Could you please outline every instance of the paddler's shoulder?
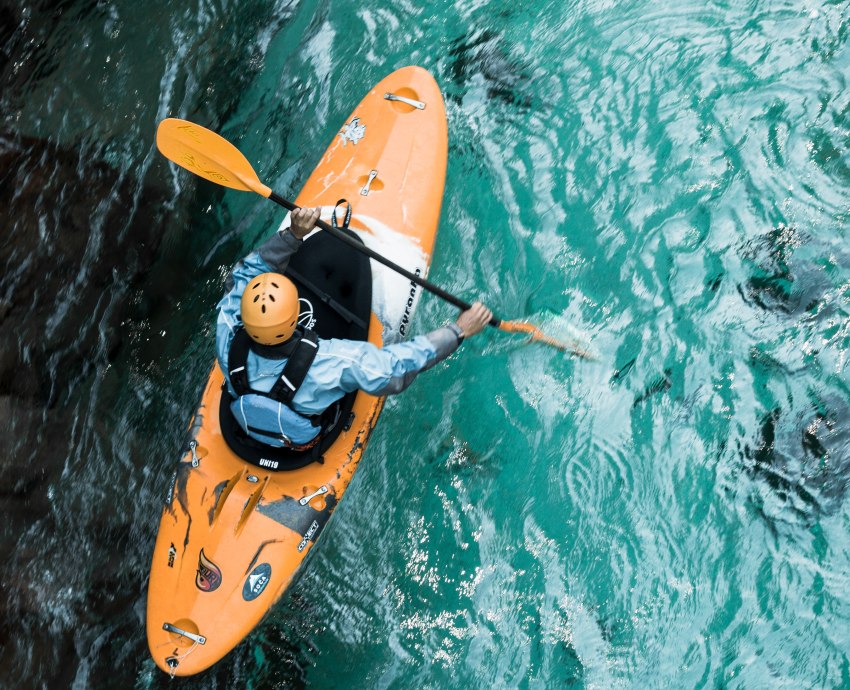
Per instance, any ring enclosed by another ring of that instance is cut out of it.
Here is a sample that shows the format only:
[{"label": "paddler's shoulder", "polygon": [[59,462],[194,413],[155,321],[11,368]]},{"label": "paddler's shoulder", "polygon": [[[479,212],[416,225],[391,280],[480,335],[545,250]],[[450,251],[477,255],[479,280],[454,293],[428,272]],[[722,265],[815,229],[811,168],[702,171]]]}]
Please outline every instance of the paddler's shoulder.
[{"label": "paddler's shoulder", "polygon": [[361,356],[364,352],[377,349],[375,345],[367,341],[331,338],[327,339],[319,338],[316,359],[327,359],[340,358],[349,359],[353,357]]}]

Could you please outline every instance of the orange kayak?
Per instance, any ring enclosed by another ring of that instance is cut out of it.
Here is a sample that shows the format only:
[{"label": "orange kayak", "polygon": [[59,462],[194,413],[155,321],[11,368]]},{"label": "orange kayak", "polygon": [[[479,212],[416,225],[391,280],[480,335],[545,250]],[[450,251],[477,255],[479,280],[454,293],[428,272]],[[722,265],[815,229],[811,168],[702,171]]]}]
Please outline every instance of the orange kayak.
[{"label": "orange kayak", "polygon": [[[182,676],[198,673],[220,660],[244,638],[285,591],[305,557],[317,541],[353,477],[381,411],[384,400],[359,392],[352,395],[335,428],[336,438],[327,447],[283,460],[260,451],[250,458],[238,444],[228,443],[231,432],[221,405],[223,374],[215,365],[190,428],[186,447],[168,486],[152,561],[147,604],[147,635],[152,658],[163,671]],[[351,208],[349,231],[362,242],[412,272],[427,275],[438,225],[447,162],[447,123],[440,89],[427,71],[409,66],[387,76],[367,94],[343,125],[295,201],[298,206],[322,207],[323,218],[345,225],[345,208]],[[357,253],[319,230],[308,238],[292,260],[300,295],[306,293],[304,322],[314,323],[320,337],[362,337],[379,346],[406,338],[421,288],[377,263],[365,259],[360,280],[368,282],[366,309],[360,315],[344,301],[352,286],[339,279],[337,296],[326,297],[322,287],[324,261]],[[337,322],[351,331],[341,331],[328,325]]]}]

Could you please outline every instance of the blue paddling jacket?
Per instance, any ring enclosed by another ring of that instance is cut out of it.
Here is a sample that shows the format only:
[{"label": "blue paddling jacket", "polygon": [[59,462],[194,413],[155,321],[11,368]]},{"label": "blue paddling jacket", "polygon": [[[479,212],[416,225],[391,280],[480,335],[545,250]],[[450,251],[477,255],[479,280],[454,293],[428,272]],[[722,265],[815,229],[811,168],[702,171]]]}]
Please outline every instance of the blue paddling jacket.
[{"label": "blue paddling jacket", "polygon": [[408,341],[379,348],[369,342],[335,339],[319,339],[316,355],[302,383],[288,405],[261,394],[271,392],[287,363],[287,358],[269,359],[250,349],[246,363],[248,383],[253,392],[240,396],[232,384],[228,366],[230,351],[235,335],[242,327],[240,311],[242,293],[252,278],[266,272],[284,273],[291,258],[302,242],[285,229],[276,233],[256,251],[249,254],[235,266],[226,283],[227,292],[219,303],[216,330],[216,354],[232,398],[231,410],[243,431],[253,439],[274,447],[288,447],[308,444],[316,438],[320,430],[309,418],[320,414],[347,393],[359,390],[378,396],[395,394],[405,390],[419,373],[428,369],[452,354],[460,344],[459,330],[454,325],[440,328]]}]

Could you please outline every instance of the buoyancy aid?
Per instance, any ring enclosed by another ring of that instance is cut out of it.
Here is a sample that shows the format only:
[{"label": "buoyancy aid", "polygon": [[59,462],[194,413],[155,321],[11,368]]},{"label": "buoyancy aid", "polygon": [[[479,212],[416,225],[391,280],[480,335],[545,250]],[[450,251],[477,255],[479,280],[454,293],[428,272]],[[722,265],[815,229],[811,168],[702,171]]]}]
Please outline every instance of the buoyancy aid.
[{"label": "buoyancy aid", "polygon": [[274,358],[288,358],[283,370],[271,390],[265,393],[250,387],[247,372],[248,353],[253,349],[261,356],[271,355],[268,349],[257,346],[242,328],[237,331],[232,341],[228,357],[229,380],[237,396],[230,402],[230,408],[238,424],[248,436],[270,446],[292,448],[303,447],[315,440],[320,431],[320,415],[308,417],[297,412],[291,407],[291,402],[305,378],[318,350],[318,337],[313,331],[300,329],[285,343],[274,347]]}]

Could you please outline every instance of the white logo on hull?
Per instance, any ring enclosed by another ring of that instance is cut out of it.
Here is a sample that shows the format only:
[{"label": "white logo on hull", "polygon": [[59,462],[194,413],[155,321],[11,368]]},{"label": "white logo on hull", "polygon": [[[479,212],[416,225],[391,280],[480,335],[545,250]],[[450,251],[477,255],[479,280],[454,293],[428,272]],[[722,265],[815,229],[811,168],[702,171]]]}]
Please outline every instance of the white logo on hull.
[{"label": "white logo on hull", "polygon": [[316,323],[316,320],[314,316],[314,308],[310,301],[304,298],[299,298],[300,309],[301,309],[298,320],[298,325],[306,329],[313,329]]},{"label": "white logo on hull", "polygon": [[299,552],[302,552],[309,542],[317,532],[319,528],[318,522],[314,520],[311,524],[307,532],[299,544],[298,549]]}]

